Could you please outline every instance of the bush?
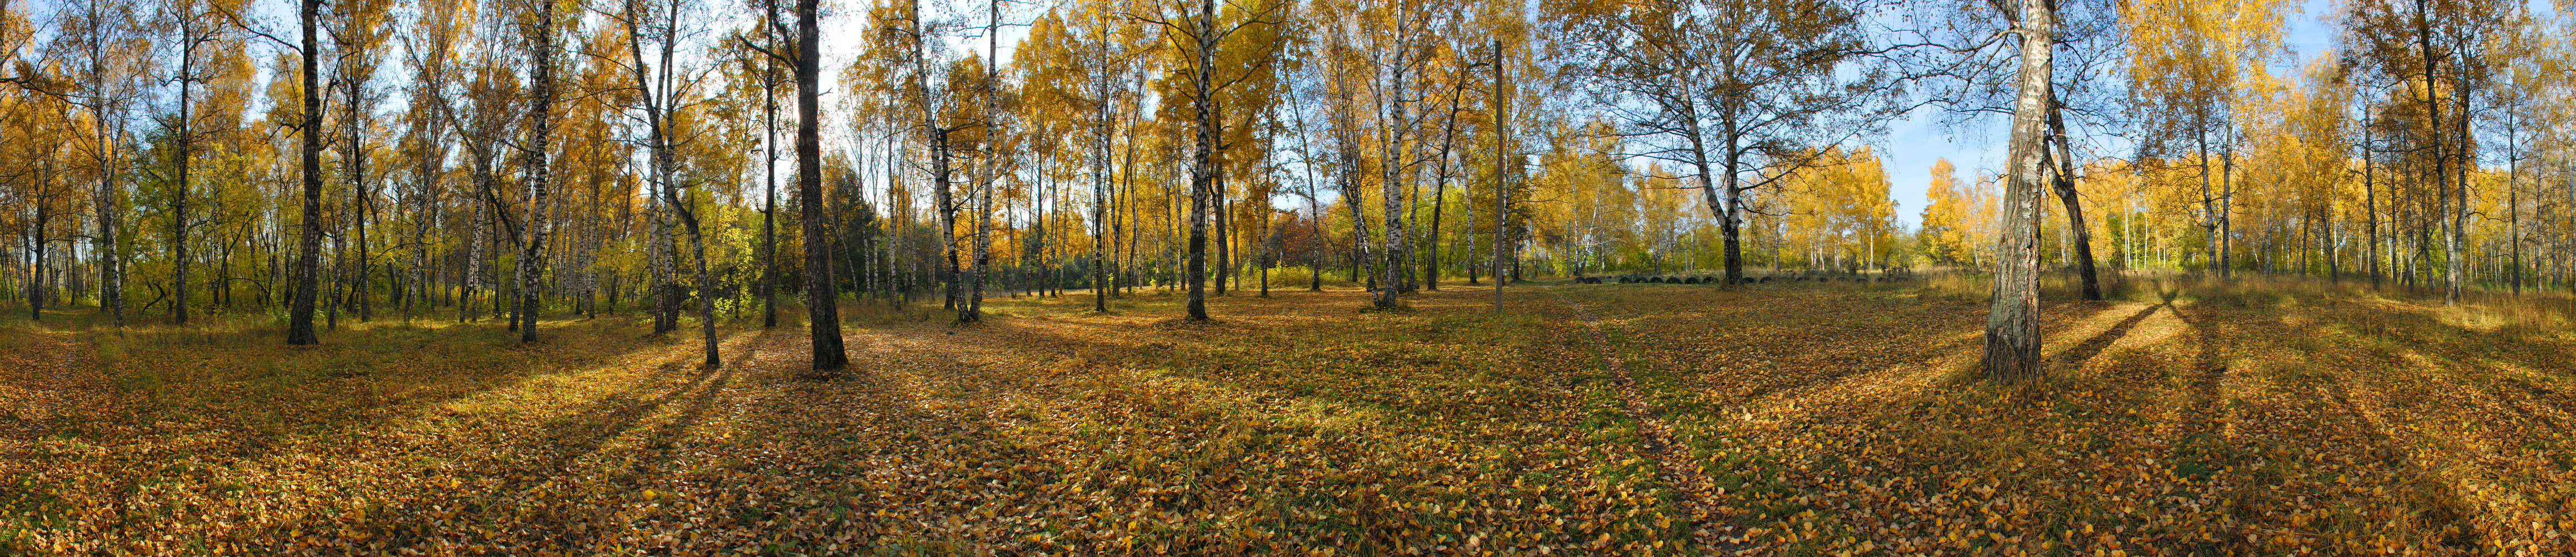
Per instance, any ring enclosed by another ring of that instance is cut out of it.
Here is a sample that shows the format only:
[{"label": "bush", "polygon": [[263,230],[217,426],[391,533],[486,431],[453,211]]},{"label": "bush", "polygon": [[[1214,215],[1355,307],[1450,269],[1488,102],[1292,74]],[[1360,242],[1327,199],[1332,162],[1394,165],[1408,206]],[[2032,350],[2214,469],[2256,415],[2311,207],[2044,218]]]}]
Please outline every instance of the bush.
[{"label": "bush", "polygon": [[1303,287],[1312,281],[1314,271],[1309,267],[1301,265],[1276,267],[1270,270],[1270,284],[1273,289],[1278,289],[1290,287]]}]

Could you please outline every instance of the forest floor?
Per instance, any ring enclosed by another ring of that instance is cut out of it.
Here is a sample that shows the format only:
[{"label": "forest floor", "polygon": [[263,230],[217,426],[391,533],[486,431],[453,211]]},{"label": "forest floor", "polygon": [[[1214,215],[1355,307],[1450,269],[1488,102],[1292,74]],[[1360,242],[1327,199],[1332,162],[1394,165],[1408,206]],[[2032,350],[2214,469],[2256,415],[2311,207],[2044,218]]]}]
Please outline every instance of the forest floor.
[{"label": "forest floor", "polygon": [[852,307],[847,337],[853,372],[835,380],[800,380],[807,347],[800,324],[723,326],[726,366],[700,369],[694,334],[650,339],[633,317],[546,320],[541,343],[521,345],[498,324],[344,325],[316,348],[286,348],[274,325],[223,322],[104,331],[82,312],[0,322],[0,555],[405,555],[1672,554],[1891,555],[2567,554],[2576,550],[2576,344],[2566,303],[2478,302],[2457,307],[2345,285],[2252,281],[2225,286],[2141,279],[2115,283],[2111,302],[2049,301],[2044,311],[2051,380],[2001,388],[1972,380],[1985,319],[1974,282],[1778,283],[1741,287],[1551,282],[1507,288],[1504,313],[1491,313],[1492,290],[1457,285],[1407,298],[1407,309],[1370,312],[1356,288],[1213,297],[1214,324],[1181,322],[1176,298],[1145,292],[1092,315],[1088,297],[992,299],[985,324],[954,328],[937,308]]}]

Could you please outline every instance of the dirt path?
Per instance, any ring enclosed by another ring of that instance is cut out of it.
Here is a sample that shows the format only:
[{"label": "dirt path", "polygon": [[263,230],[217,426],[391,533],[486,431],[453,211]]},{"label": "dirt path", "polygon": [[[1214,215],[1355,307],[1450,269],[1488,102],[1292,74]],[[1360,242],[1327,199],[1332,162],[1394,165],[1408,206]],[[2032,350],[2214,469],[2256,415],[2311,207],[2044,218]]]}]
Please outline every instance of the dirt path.
[{"label": "dirt path", "polygon": [[1699,466],[1688,465],[1693,459],[1690,449],[1676,442],[1671,428],[1640,390],[1626,369],[1624,358],[1610,340],[1597,319],[1583,304],[1573,302],[1552,289],[1549,294],[1570,307],[1589,333],[1585,337],[1601,353],[1603,369],[1612,373],[1624,413],[1637,424],[1640,436],[1645,439],[1640,453],[1652,460],[1658,479],[1682,494],[1675,502],[1689,516],[1696,540],[1702,545],[1718,551],[1741,552],[1752,548],[1740,536],[1730,537],[1737,529],[1719,516],[1715,502],[1723,496]]}]

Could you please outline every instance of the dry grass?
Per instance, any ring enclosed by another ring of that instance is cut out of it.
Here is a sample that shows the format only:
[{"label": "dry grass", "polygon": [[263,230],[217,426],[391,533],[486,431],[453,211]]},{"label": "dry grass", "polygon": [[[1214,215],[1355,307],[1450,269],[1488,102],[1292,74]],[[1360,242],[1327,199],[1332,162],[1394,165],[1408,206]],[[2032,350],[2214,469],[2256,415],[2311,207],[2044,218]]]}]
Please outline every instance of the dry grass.
[{"label": "dry grass", "polygon": [[[803,381],[802,308],[781,308],[781,331],[724,323],[728,366],[698,370],[691,338],[647,339],[634,318],[547,322],[548,341],[524,347],[494,325],[347,326],[318,348],[283,348],[266,322],[131,328],[121,337],[68,316],[0,324],[0,399],[53,401],[46,414],[0,419],[1,554],[515,553],[520,554],[1006,554],[1555,553],[1979,554],[2568,553],[2576,486],[2567,305],[2562,297],[2477,298],[2457,308],[2346,284],[2129,276],[2107,285],[2111,302],[2049,302],[2044,311],[2053,378],[2036,388],[2000,389],[1971,382],[1986,283],[1967,276],[1904,283],[1778,283],[1746,287],[1545,283],[1511,289],[1504,313],[1490,313],[1491,290],[1459,288],[1407,298],[1408,311],[1372,312],[1356,289],[1215,298],[1215,324],[1178,322],[1176,298],[1150,290],[1094,315],[1088,297],[992,299],[986,324],[959,328],[935,305],[844,305],[855,372],[838,381]],[[1583,303],[1603,327],[1597,347],[1566,302]],[[1671,467],[1687,467],[1717,489],[1675,489]]]}]

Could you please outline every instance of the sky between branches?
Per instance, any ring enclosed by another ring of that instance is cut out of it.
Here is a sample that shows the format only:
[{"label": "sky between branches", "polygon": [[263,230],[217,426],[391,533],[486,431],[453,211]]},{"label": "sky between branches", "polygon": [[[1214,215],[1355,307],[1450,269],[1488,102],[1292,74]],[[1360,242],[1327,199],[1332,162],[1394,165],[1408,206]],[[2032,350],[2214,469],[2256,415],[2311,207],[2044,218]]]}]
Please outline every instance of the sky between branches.
[{"label": "sky between branches", "polygon": [[[2004,164],[2005,152],[2002,133],[2009,120],[1998,116],[1983,118],[1963,126],[1945,126],[1935,109],[1919,109],[1891,126],[1889,135],[1874,142],[1887,167],[1891,196],[1898,204],[1897,219],[1908,228],[1919,226],[1920,212],[1927,203],[1926,192],[1931,181],[1930,168],[1941,157],[1953,162],[1962,181],[1972,183],[1980,173],[1997,174]],[[2332,19],[2339,9],[2333,0],[2302,0],[2299,13],[2283,18],[2287,28],[2282,39],[2292,54],[2273,63],[2276,75],[2296,75],[2296,70],[2312,57],[2332,50],[2335,40]],[[2078,141],[2096,152],[2077,156],[2086,159],[2105,156],[2123,158],[2131,156],[2129,144],[2118,137],[2109,136],[2098,130],[2086,130]],[[2545,5],[2535,4],[2535,9],[2547,10]]]},{"label": "sky between branches", "polygon": [[[1982,173],[1994,173],[2001,167],[2005,155],[2001,132],[2008,120],[1994,115],[1959,124],[1946,124],[1936,108],[1920,108],[1890,126],[1887,136],[1867,139],[1887,166],[1891,197],[1898,203],[1897,220],[1908,228],[1918,226],[1931,176],[1929,170],[1937,159],[1946,158],[1956,165],[1960,180],[1972,182]],[[2285,18],[2284,41],[2291,54],[2273,63],[2277,72],[2292,73],[2309,58],[2332,49],[2335,40],[2331,19],[2337,11],[2334,0],[2303,0],[2298,14]],[[860,47],[863,28],[846,2],[825,2],[841,9],[826,18],[821,48],[828,68],[845,67]],[[998,59],[1008,61],[1028,30],[1025,24],[1057,2],[1024,2],[1004,8]],[[939,13],[933,16],[978,26],[964,31],[968,36],[948,36],[951,53],[984,52],[988,45],[981,35],[985,16],[981,13]],[[2128,143],[2097,128],[2078,140],[2094,152],[2079,157],[2127,157]],[[257,2],[261,20],[281,25],[292,22],[291,2]],[[391,95],[382,109],[399,111],[403,98]],[[47,13],[50,0],[32,0],[33,13]],[[737,24],[728,13],[713,29],[729,28]],[[846,128],[826,125],[826,135],[846,135]],[[946,2],[926,2],[924,7],[941,6],[954,10],[959,7]],[[832,90],[826,90],[824,102],[836,105]],[[782,170],[792,171],[792,161],[781,160]],[[2550,9],[2545,3],[2534,3],[2537,11]],[[730,4],[729,0],[709,0],[716,4]],[[264,80],[271,76],[263,72],[256,78]],[[400,60],[398,51],[387,59]],[[828,81],[837,71],[826,71]],[[399,50],[399,41],[387,46]]]}]

